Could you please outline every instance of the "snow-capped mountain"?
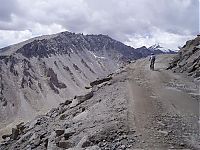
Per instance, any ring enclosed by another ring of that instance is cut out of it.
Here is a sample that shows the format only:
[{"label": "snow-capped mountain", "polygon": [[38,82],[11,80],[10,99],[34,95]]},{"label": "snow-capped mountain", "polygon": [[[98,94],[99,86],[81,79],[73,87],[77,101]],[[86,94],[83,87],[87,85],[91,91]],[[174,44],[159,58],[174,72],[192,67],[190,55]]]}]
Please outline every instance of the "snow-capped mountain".
[{"label": "snow-capped mountain", "polygon": [[158,50],[163,52],[166,53],[177,53],[175,51],[164,47],[159,44],[155,44],[151,46],[148,48],[148,49],[153,52],[154,51],[158,51]]},{"label": "snow-capped mountain", "polygon": [[174,54],[178,53],[174,51],[163,47],[158,44],[154,44],[156,45],[153,45],[148,48],[145,46],[140,47],[133,50],[139,53],[140,57],[146,57],[152,54],[153,53],[157,55],[158,54]]}]

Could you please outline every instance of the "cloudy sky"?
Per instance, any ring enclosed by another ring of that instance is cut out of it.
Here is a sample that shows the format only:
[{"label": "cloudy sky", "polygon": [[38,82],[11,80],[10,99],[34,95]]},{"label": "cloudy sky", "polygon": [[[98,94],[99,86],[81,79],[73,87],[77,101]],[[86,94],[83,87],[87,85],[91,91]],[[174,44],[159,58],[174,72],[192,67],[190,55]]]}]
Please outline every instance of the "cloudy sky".
[{"label": "cloudy sky", "polygon": [[37,36],[45,34],[50,34],[68,30],[72,32],[88,34],[105,34],[111,37],[134,47],[146,46],[150,46],[156,43],[159,43],[165,47],[170,48],[177,49],[177,47],[184,44],[186,40],[193,38],[199,33],[199,0],[0,0],[0,47],[3,47],[12,44]]}]

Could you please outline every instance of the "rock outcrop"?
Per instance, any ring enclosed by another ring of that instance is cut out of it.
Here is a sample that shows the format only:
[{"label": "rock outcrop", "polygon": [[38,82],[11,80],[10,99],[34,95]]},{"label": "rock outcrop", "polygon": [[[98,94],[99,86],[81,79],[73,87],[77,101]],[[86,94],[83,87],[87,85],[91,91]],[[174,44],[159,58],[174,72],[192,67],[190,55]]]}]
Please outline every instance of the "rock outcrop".
[{"label": "rock outcrop", "polygon": [[200,36],[198,35],[195,39],[187,41],[185,45],[182,47],[178,53],[174,58],[170,64],[171,65],[167,68],[169,69],[173,69],[175,73],[176,72],[183,72],[188,74],[190,76],[194,76],[192,77],[200,79]]}]

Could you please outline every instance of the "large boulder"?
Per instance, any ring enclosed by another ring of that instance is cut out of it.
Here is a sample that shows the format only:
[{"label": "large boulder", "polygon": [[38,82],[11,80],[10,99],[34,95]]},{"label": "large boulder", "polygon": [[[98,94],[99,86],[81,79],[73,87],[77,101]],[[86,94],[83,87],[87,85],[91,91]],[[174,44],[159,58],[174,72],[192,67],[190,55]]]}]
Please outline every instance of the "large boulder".
[{"label": "large boulder", "polygon": [[57,143],[57,146],[61,148],[66,149],[73,147],[73,144],[68,141],[61,141]]},{"label": "large boulder", "polygon": [[98,85],[104,82],[106,82],[112,79],[111,75],[110,77],[109,75],[108,77],[101,79],[96,80],[90,83],[90,86],[93,86]]},{"label": "large boulder", "polygon": [[16,140],[18,139],[19,135],[19,130],[15,128],[12,128],[12,130],[11,139]]}]

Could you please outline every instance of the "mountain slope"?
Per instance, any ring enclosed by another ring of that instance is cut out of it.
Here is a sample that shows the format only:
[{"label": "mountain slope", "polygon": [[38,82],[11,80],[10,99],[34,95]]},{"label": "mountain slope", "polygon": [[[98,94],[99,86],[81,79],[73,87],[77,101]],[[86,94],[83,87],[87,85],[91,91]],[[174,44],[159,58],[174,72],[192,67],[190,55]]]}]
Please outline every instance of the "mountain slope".
[{"label": "mountain slope", "polygon": [[191,76],[195,77],[196,78],[200,78],[200,36],[197,36],[195,39],[187,41],[185,45],[182,47],[178,53],[174,58],[170,64],[171,65],[167,68],[169,69],[173,69],[175,73],[176,72],[184,72]]},{"label": "mountain slope", "polygon": [[198,101],[199,99],[199,89],[196,83],[181,74],[175,74],[171,71],[165,69],[172,56],[170,55],[159,55],[156,60],[154,72],[149,69],[149,62],[148,58],[138,60],[128,65],[111,76],[107,78],[90,83],[92,87],[86,94],[69,99],[44,115],[39,116],[27,123],[21,123],[12,129],[12,134],[3,135],[4,141],[0,146],[0,150],[11,149],[21,150],[22,149],[35,149],[39,150],[54,149],[96,150],[103,149],[157,149],[161,150],[168,149],[199,149],[198,119],[199,113]]},{"label": "mountain slope", "polygon": [[135,51],[135,49],[104,35],[86,35],[67,32],[64,32],[53,35],[43,36],[31,39],[15,45],[4,48],[0,50],[0,124],[0,128],[15,120],[18,122],[18,119],[29,119],[39,113],[45,112],[54,106],[55,106],[69,98],[73,98],[74,96],[82,94],[88,91],[88,86],[90,82],[95,80],[95,79],[104,77],[118,69],[127,61],[140,58],[144,56],[141,52]]}]

